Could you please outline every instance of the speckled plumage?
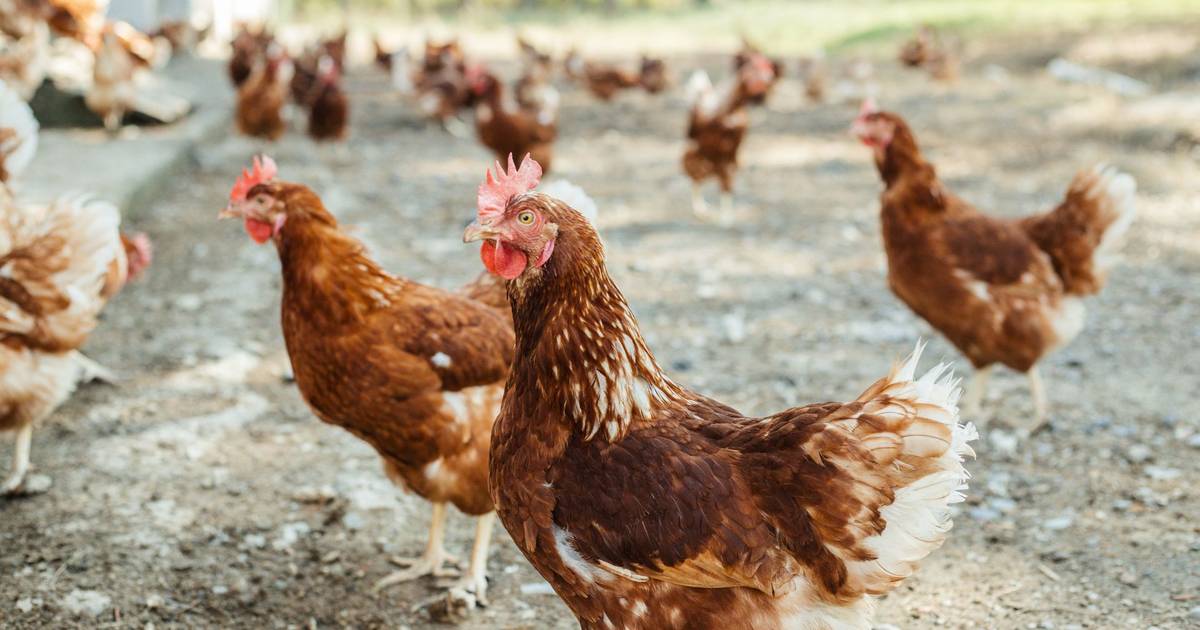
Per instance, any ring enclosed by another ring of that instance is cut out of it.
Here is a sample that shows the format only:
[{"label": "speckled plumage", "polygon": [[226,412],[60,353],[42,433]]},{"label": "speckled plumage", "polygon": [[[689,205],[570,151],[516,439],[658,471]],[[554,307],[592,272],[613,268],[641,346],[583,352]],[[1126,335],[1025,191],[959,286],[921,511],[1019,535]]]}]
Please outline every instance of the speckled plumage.
[{"label": "speckled plumage", "polygon": [[882,196],[881,219],[890,286],[897,296],[950,340],[977,368],[999,363],[1024,373],[1048,352],[1069,342],[1082,328],[1083,307],[1080,297],[1096,293],[1103,283],[1108,256],[1133,217],[1133,179],[1108,168],[1082,171],[1073,181],[1063,202],[1052,211],[1015,221],[986,216],[946,189],[919,151],[912,132],[900,117],[883,111],[860,118],[866,126],[881,120],[895,131],[886,148],[876,150],[876,162],[886,186]]},{"label": "speckled plumage", "polygon": [[607,273],[599,240],[588,220],[555,200],[533,192],[512,199],[508,214],[536,211],[557,230],[553,256],[508,283],[517,333],[517,355],[493,434],[490,485],[499,515],[517,545],[588,629],[867,628],[872,605],[868,596],[885,592],[912,571],[916,562],[939,545],[949,527],[946,504],[955,501],[966,475],[960,462],[971,432],[957,423],[955,386],[941,366],[914,383],[915,358],[876,383],[855,401],[797,407],[766,418],[750,418],[725,405],[675,384],[660,371],[622,294]]}]

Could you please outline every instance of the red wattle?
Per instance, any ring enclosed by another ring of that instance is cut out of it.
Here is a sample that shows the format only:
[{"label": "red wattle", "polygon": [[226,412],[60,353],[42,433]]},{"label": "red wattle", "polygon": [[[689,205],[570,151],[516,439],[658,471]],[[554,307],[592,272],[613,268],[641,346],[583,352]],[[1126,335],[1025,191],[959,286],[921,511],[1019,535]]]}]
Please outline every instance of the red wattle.
[{"label": "red wattle", "polygon": [[489,240],[485,241],[481,249],[481,258],[484,264],[491,273],[498,275],[508,280],[514,279],[523,273],[527,265],[528,260],[526,255],[519,250],[501,242]]},{"label": "red wattle", "polygon": [[250,218],[246,218],[244,222],[245,229],[249,236],[258,244],[263,244],[272,238],[275,229],[272,224]]}]

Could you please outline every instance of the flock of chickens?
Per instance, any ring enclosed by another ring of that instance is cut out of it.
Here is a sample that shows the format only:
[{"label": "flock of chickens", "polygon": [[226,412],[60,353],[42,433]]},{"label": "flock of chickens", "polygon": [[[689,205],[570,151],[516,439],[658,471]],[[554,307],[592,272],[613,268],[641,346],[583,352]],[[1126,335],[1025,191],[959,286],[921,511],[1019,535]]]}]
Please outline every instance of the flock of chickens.
[{"label": "flock of chickens", "polygon": [[[344,428],[376,449],[389,479],[433,503],[427,550],[377,587],[450,571],[443,537],[448,504],[479,519],[468,569],[446,595],[463,608],[486,604],[488,544],[497,514],[518,547],[587,628],[869,628],[874,597],[890,591],[944,540],[951,526],[951,505],[963,499],[974,427],[960,421],[958,381],[944,364],[917,375],[921,347],[852,401],[812,404],[756,419],[675,382],[661,368],[621,290],[608,272],[593,201],[579,188],[563,181],[540,184],[551,161],[558,105],[549,57],[522,41],[524,73],[508,99],[504,83],[453,43],[428,45],[415,69],[405,53],[377,49],[377,60],[428,116],[451,128],[460,110],[473,110],[478,138],[501,159],[477,188],[477,219],[464,231],[464,241],[479,241],[484,272],[457,291],[428,286],[385,272],[306,185],[281,179],[276,163],[263,155],[235,181],[221,217],[239,220],[252,241],[276,245],[283,278],[281,322],[297,388],[319,419]],[[1082,170],[1055,209],[1016,221],[984,214],[945,188],[905,120],[866,99],[850,128],[871,153],[883,183],[881,219],[890,286],[899,299],[948,338],[977,368],[965,402],[968,417],[978,412],[988,372],[995,363],[1030,374],[1036,424],[1047,414],[1036,363],[1081,332],[1085,297],[1100,290],[1134,212],[1135,181],[1107,166]],[[17,433],[16,464],[3,492],[19,492],[28,465],[31,428],[54,410],[79,379],[100,369],[77,352],[106,300],[150,260],[145,240],[120,235],[115,208],[77,198],[33,208],[6,196],[0,237],[0,428]],[[247,133],[275,139],[287,128],[281,109],[289,99],[309,109],[309,133],[321,139],[343,138],[348,114],[341,78],[346,37],[322,42],[294,61],[267,35],[245,31],[235,41],[230,75],[239,85],[238,126]],[[716,86],[700,73],[687,82],[691,105],[684,170],[696,183],[715,177],[728,201],[749,107],[764,101],[783,72],[781,64],[749,46],[736,57],[731,75]],[[643,57],[636,71],[588,62],[571,53],[564,68],[604,101],[623,89],[663,90],[669,81],[662,61]],[[7,192],[31,155],[37,124],[9,90],[0,122]],[[944,66],[928,37],[918,65]],[[733,212],[724,200],[717,218]],[[709,213],[698,194],[695,211]]]}]

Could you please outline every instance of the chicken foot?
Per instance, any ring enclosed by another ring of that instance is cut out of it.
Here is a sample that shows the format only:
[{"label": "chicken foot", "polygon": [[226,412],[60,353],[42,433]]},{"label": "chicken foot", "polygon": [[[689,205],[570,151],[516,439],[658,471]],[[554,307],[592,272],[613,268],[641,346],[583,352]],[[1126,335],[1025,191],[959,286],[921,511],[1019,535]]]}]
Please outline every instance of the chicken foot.
[{"label": "chicken foot", "polygon": [[496,517],[496,512],[490,512],[479,517],[476,523],[476,531],[468,571],[451,589],[449,593],[450,598],[464,602],[466,608],[470,609],[477,605],[486,607],[488,603],[487,596],[487,562],[491,535]]},{"label": "chicken foot", "polygon": [[33,427],[32,422],[17,430],[15,434],[12,473],[0,488],[0,496],[10,496],[19,493],[24,485],[27,474],[30,468],[30,455]]},{"label": "chicken foot", "polygon": [[373,590],[377,592],[390,586],[420,578],[429,575],[436,577],[456,577],[460,573],[455,569],[444,566],[447,562],[453,564],[458,561],[445,551],[444,545],[446,510],[446,503],[433,503],[431,522],[426,550],[422,556],[415,558],[391,558],[392,562],[406,566],[403,570],[394,572],[375,583]]}]

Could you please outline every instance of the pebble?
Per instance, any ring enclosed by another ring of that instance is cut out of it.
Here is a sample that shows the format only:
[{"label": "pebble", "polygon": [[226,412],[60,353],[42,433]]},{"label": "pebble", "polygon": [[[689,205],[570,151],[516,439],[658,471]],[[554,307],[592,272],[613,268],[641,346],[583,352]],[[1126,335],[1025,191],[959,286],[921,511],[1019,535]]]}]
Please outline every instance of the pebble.
[{"label": "pebble", "polygon": [[203,302],[200,296],[195,294],[184,294],[175,299],[174,303],[175,307],[182,311],[189,312],[197,311],[203,304]]},{"label": "pebble", "polygon": [[987,506],[978,506],[970,509],[968,513],[973,520],[984,522],[993,521],[1000,518],[1001,514],[997,510]]},{"label": "pebble", "polygon": [[1189,618],[1194,621],[1200,621],[1200,606],[1194,606],[1189,612]]},{"label": "pebble", "polygon": [[145,598],[145,606],[150,609],[155,609],[162,608],[166,603],[165,598],[161,595],[156,593],[150,595]]},{"label": "pebble", "polygon": [[1049,519],[1043,522],[1043,528],[1053,531],[1058,531],[1070,528],[1074,521],[1074,517],[1071,515],[1064,515]]},{"label": "pebble", "polygon": [[1200,449],[1200,432],[1190,435],[1187,441],[1187,445],[1193,448]]},{"label": "pebble", "polygon": [[265,535],[253,533],[245,536],[242,541],[242,548],[258,549],[262,549],[266,547],[267,541]]},{"label": "pebble", "polygon": [[354,531],[361,530],[366,526],[366,522],[363,516],[356,512],[347,512],[342,518],[342,524],[348,529]]},{"label": "pebble", "polygon": [[22,613],[27,613],[32,611],[35,606],[32,598],[26,597],[17,600],[15,606],[18,611]]},{"label": "pebble", "polygon": [[295,544],[298,540],[310,532],[310,528],[308,524],[299,520],[298,522],[287,523],[280,527],[279,534],[276,539],[272,542],[272,548],[277,551],[281,551],[289,548]]},{"label": "pebble", "polygon": [[1151,465],[1145,467],[1144,472],[1148,478],[1158,481],[1167,481],[1176,479],[1182,475],[1182,470],[1175,468]]},{"label": "pebble", "polygon": [[545,582],[536,582],[532,583],[525,583],[520,586],[520,593],[523,595],[553,595],[554,593],[553,589],[549,583]]},{"label": "pebble", "polygon": [[1150,448],[1143,444],[1133,444],[1128,447],[1125,452],[1125,458],[1132,463],[1136,464],[1140,464],[1150,460],[1152,456],[1152,452]]},{"label": "pebble", "polygon": [[1118,582],[1127,586],[1136,586],[1138,583],[1138,575],[1132,571],[1124,571],[1118,575]]},{"label": "pebble", "polygon": [[98,617],[110,609],[112,602],[111,597],[99,591],[74,589],[68,593],[60,602],[61,607],[71,613],[80,616]]},{"label": "pebble", "polygon": [[32,495],[43,494],[50,490],[53,484],[52,478],[46,475],[40,474],[32,474],[26,480],[21,492],[25,495]]}]

